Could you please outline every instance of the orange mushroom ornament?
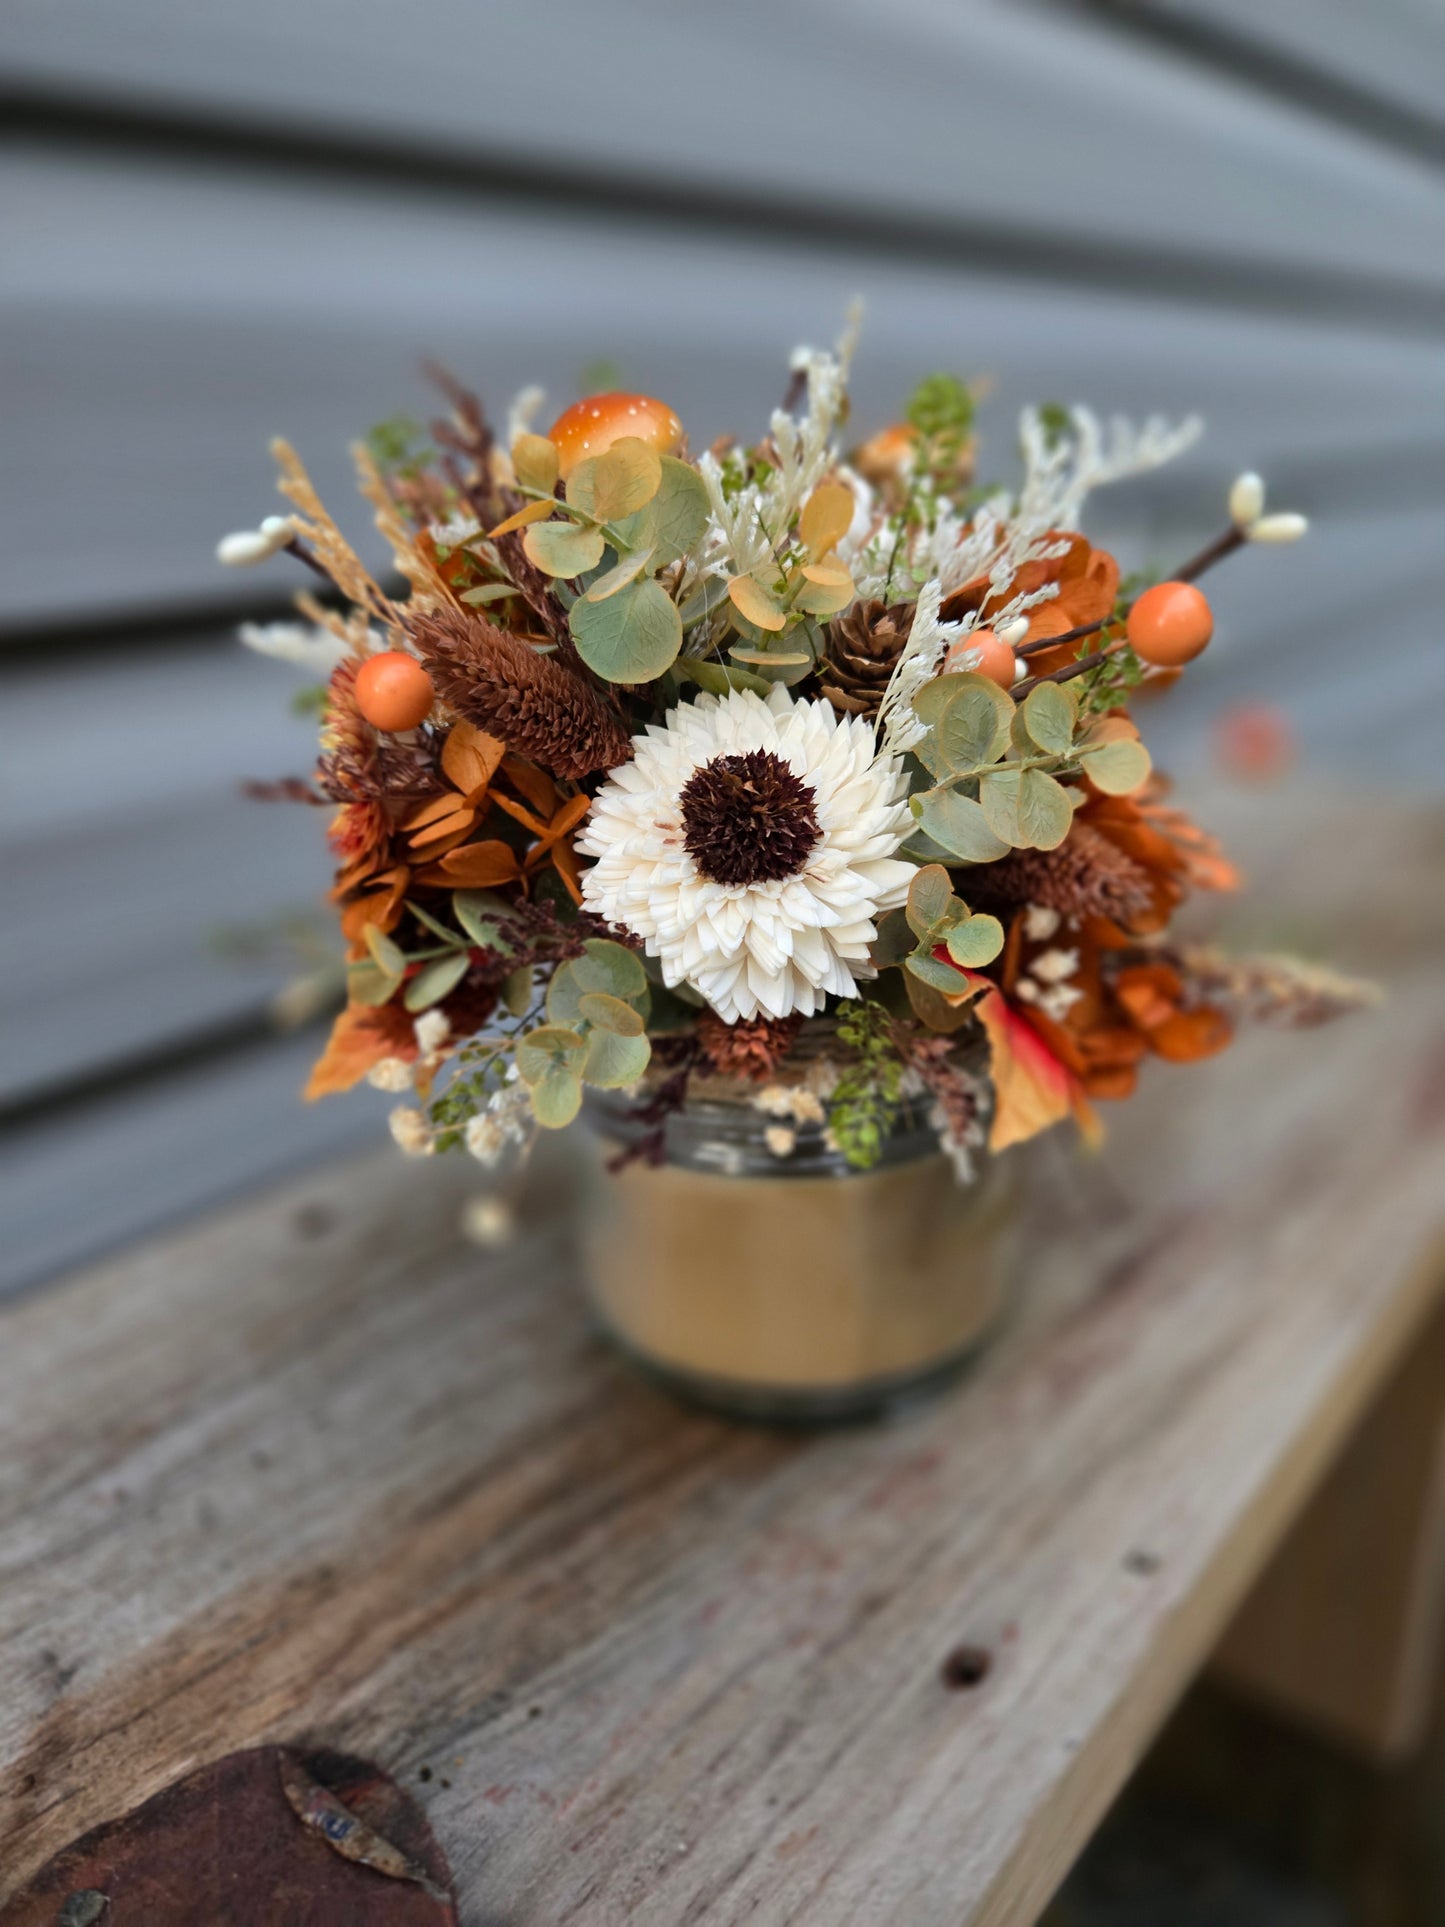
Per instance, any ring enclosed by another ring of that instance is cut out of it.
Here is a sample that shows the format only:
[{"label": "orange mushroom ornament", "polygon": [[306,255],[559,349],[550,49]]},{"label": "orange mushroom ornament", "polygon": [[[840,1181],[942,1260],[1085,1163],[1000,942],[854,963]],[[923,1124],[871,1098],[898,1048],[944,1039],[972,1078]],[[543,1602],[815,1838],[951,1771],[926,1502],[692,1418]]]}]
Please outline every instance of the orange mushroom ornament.
[{"label": "orange mushroom ornament", "polygon": [[565,479],[581,460],[600,455],[614,443],[628,436],[640,439],[661,454],[671,454],[682,444],[684,429],[674,410],[655,398],[636,393],[610,392],[587,397],[572,404],[554,423],[547,434],[558,450],[560,475]]}]

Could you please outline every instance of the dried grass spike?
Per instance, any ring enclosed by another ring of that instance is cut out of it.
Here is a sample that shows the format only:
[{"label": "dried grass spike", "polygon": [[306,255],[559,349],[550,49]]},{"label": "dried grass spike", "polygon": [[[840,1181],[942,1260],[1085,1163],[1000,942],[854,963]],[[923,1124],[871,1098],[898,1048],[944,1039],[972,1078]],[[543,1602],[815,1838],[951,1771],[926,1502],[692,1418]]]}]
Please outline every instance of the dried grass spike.
[{"label": "dried grass spike", "polygon": [[390,547],[396,567],[412,589],[412,608],[426,609],[447,604],[452,600],[451,592],[428,554],[416,543],[401,516],[376,461],[364,442],[352,443],[351,451],[361,494],[373,505],[375,526]]},{"label": "dried grass spike", "polygon": [[390,627],[400,626],[396,609],[371,576],[324,507],[305,468],[293,448],[282,438],[275,438],[269,449],[280,470],[279,489],[298,512],[298,532],[310,543],[323,566],[344,595],[371,617]]}]

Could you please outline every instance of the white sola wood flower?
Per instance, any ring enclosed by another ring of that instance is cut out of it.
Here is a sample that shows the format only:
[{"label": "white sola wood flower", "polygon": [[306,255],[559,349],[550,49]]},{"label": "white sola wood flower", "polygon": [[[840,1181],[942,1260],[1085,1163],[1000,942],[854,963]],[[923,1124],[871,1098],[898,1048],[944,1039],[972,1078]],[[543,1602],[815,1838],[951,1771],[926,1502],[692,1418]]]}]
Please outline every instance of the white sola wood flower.
[{"label": "white sola wood flower", "polygon": [[915,868],[895,855],[912,826],[901,760],[878,752],[868,720],[838,716],[825,701],[795,701],[779,686],[766,697],[743,691],[680,705],[635,741],[635,759],[613,771],[593,803],[577,848],[597,860],[581,879],[586,907],[639,936],[670,986],[687,981],[725,1021],[819,1011],[827,994],[852,995],[858,979],[873,974],[867,960],[879,913],[903,903]]}]

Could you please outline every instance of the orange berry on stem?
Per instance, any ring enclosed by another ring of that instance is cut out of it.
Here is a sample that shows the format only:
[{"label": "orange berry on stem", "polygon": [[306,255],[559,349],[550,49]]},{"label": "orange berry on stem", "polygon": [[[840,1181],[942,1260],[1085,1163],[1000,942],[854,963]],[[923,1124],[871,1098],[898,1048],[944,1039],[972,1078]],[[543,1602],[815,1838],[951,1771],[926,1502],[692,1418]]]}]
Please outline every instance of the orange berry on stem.
[{"label": "orange berry on stem", "polygon": [[1167,581],[1144,590],[1133,603],[1127,616],[1126,631],[1128,642],[1142,661],[1158,667],[1177,668],[1197,657],[1209,643],[1213,633],[1213,615],[1207,599],[1195,585],[1179,581]]},{"label": "orange berry on stem", "polygon": [[428,715],[435,700],[435,693],[430,677],[421,663],[405,652],[394,650],[371,655],[363,663],[356,674],[355,691],[357,706],[364,719],[374,727],[386,733],[404,732],[420,725]]},{"label": "orange berry on stem", "polygon": [[992,629],[976,629],[951,644],[945,660],[944,673],[975,672],[994,682],[1006,690],[1012,687],[1016,674],[1016,658],[1013,648],[998,637]]},{"label": "orange berry on stem", "polygon": [[581,460],[600,455],[615,442],[625,437],[636,437],[665,455],[679,447],[685,433],[678,417],[665,403],[642,394],[611,392],[588,397],[573,404],[557,420],[547,434],[558,449],[560,474],[564,479]]}]

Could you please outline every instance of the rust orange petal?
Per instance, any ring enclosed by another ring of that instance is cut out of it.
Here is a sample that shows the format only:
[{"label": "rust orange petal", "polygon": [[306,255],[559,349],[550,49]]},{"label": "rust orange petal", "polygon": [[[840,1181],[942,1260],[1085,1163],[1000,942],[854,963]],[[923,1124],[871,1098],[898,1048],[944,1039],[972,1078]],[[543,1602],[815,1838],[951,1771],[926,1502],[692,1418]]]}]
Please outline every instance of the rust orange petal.
[{"label": "rust orange petal", "polygon": [[516,854],[509,845],[499,840],[491,840],[465,846],[444,856],[431,874],[440,873],[444,881],[454,887],[486,888],[517,880],[521,872]]},{"label": "rust orange petal", "polygon": [[377,1007],[350,1006],[335,1019],[325,1050],[313,1069],[303,1095],[309,1101],[352,1089],[376,1063],[392,1055],[412,1062],[418,1053],[413,1020],[403,1009],[388,1005]]},{"label": "rust orange petal", "polygon": [[1208,1006],[1186,1011],[1178,1011],[1166,1021],[1149,1031],[1149,1043],[1156,1054],[1167,1061],[1179,1063],[1192,1062],[1216,1053],[1226,1047],[1232,1038],[1233,1026],[1224,1012]]},{"label": "rust orange petal", "polygon": [[457,722],[449,731],[442,753],[442,769],[458,790],[470,797],[473,792],[485,789],[503,761],[506,749],[500,741],[467,722]]}]

